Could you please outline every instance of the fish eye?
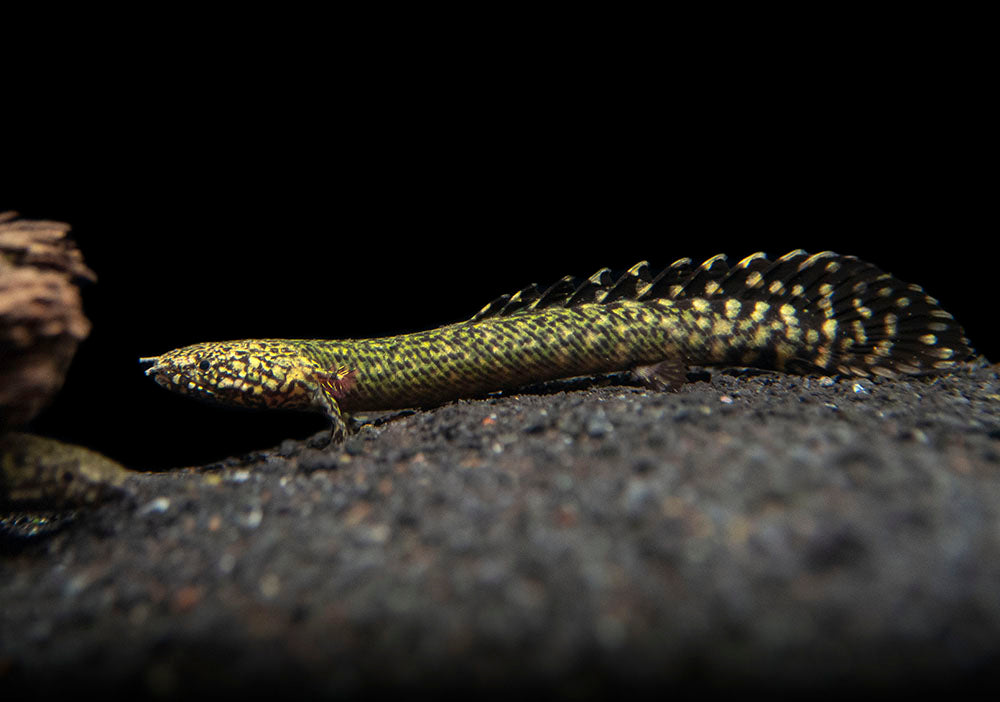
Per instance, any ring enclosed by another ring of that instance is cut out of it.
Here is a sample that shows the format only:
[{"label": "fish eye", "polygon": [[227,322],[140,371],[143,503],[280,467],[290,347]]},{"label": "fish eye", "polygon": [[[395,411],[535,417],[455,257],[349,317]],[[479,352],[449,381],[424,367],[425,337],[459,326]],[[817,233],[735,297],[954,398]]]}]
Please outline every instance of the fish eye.
[{"label": "fish eye", "polygon": [[199,368],[204,371],[206,371],[210,368],[210,364],[208,360],[202,360],[199,364]]}]

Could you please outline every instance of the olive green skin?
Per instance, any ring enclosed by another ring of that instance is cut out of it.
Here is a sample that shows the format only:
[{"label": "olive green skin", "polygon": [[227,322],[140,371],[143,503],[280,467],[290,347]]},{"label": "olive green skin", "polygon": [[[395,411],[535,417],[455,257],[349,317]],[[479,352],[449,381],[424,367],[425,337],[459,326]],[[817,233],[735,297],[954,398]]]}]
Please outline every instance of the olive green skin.
[{"label": "olive green skin", "polygon": [[345,433],[341,412],[421,407],[560,378],[633,370],[656,387],[676,388],[689,365],[736,365],[797,372],[837,372],[850,375],[917,373],[947,370],[971,352],[959,326],[921,290],[852,257],[795,251],[772,263],[758,253],[729,269],[718,256],[693,269],[684,258],[653,277],[644,262],[620,276],[608,276],[605,269],[585,280],[566,278],[542,292],[534,286],[493,302],[468,321],[406,335],[337,341],[267,339],[201,343],[142,360],[154,364],[145,372],[168,389],[227,404],[253,407],[313,410],[325,413],[333,423],[335,436]]}]

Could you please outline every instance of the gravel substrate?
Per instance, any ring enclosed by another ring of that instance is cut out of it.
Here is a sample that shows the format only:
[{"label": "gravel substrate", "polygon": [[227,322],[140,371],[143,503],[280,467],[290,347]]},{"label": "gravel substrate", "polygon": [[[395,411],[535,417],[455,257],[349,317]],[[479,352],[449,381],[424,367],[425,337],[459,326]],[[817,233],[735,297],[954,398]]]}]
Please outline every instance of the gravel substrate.
[{"label": "gravel substrate", "polygon": [[0,686],[38,691],[86,684],[171,698],[194,690],[355,692],[453,688],[501,695],[537,687],[574,697],[668,685],[810,689],[939,685],[953,691],[996,685],[1000,653],[1000,384],[998,367],[982,363],[973,370],[934,379],[862,380],[707,372],[675,394],[607,383],[461,402],[364,424],[342,447],[322,447],[323,435],[208,466],[130,477],[129,498],[76,514],[37,536],[7,534],[0,560]]}]

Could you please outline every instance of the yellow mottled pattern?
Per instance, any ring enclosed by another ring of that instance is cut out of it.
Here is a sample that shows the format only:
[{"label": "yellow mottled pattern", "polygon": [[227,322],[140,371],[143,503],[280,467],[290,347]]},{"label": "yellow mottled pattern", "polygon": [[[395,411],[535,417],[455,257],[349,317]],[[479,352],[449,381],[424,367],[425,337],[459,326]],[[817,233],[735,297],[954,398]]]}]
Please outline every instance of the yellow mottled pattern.
[{"label": "yellow mottled pattern", "polygon": [[585,280],[567,276],[548,288],[530,286],[486,305],[470,320],[417,333],[378,338],[334,341],[262,339],[196,344],[145,360],[154,364],[146,372],[168,389],[224,403],[254,407],[318,410],[327,414],[338,431],[344,427],[339,412],[423,406],[559,378],[645,368],[660,369],[639,374],[642,378],[666,377],[673,386],[689,365],[749,365],[780,370],[839,372],[853,375],[915,373],[948,369],[971,353],[960,328],[932,297],[860,260],[827,252],[811,255],[797,249],[772,262],[760,253],[749,256],[730,269],[720,255],[695,266],[683,258],[656,274],[643,261],[619,275],[603,268]]}]

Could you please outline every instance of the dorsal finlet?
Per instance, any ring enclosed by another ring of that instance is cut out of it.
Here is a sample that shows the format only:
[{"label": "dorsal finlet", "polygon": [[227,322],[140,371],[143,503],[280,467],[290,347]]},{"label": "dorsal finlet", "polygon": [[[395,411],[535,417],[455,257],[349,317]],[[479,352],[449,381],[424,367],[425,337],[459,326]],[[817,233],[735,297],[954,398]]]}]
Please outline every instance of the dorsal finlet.
[{"label": "dorsal finlet", "polygon": [[709,270],[719,262],[725,263],[727,260],[727,256],[724,254],[719,254],[712,257],[703,262],[699,267],[700,269],[705,270]]},{"label": "dorsal finlet", "polygon": [[805,255],[808,255],[807,252],[802,249],[796,249],[791,251],[777,259],[775,263],[783,263],[794,258]]},{"label": "dorsal finlet", "polygon": [[738,263],[736,267],[739,268],[744,269],[750,266],[754,261],[764,259],[766,262],[767,258],[765,252],[757,252],[743,259]]}]

